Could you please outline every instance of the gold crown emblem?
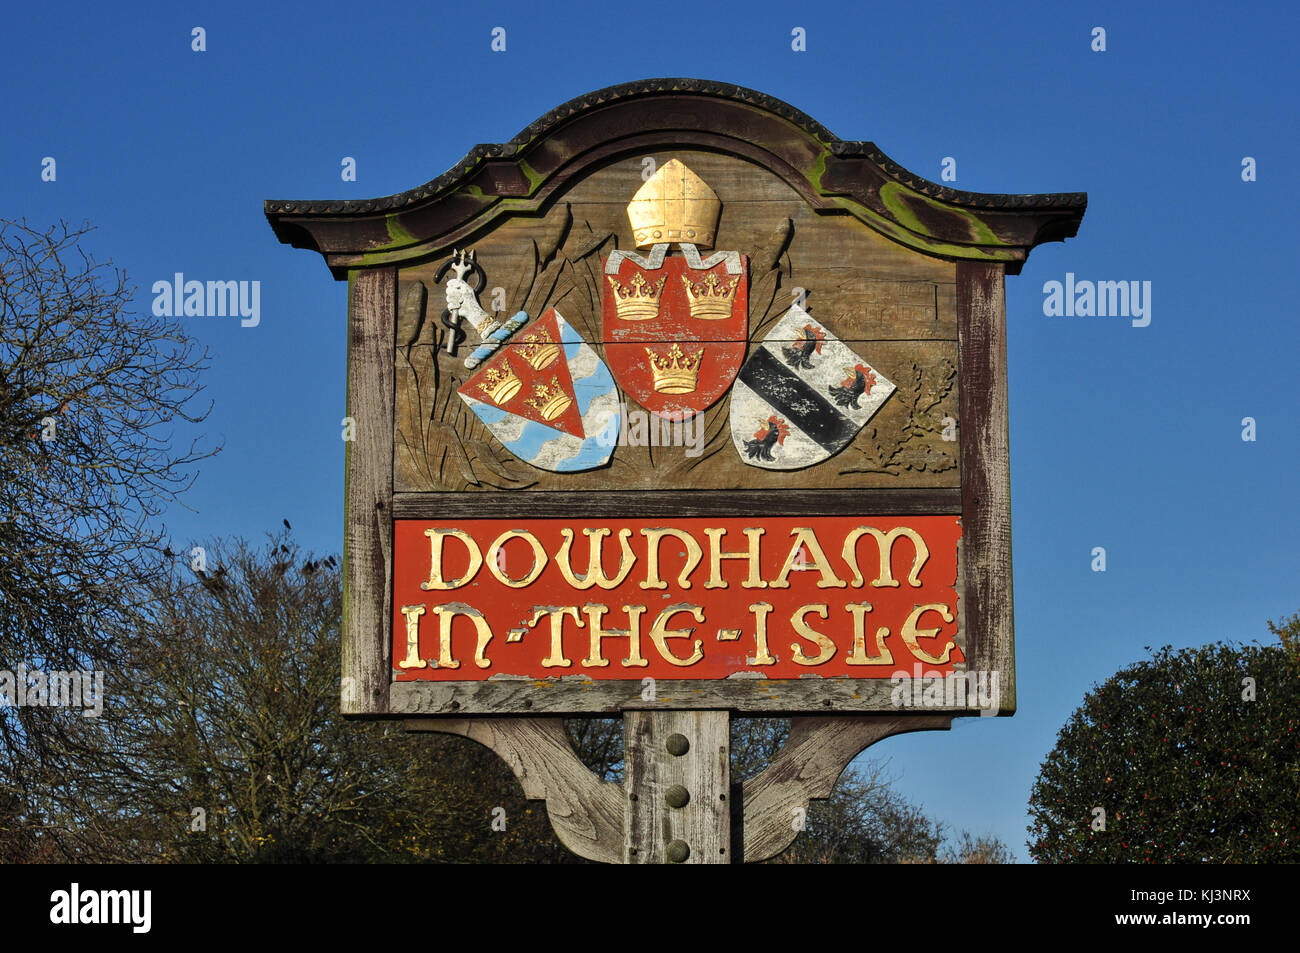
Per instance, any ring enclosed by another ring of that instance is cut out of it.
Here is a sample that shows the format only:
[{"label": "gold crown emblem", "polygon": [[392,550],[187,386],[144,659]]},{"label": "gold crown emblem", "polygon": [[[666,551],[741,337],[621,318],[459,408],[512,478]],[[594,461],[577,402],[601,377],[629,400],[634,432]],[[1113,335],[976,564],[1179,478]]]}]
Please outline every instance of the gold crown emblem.
[{"label": "gold crown emblem", "polygon": [[550,337],[545,328],[540,328],[536,331],[524,336],[523,345],[520,349],[522,355],[529,364],[536,370],[543,370],[555,361],[559,354],[559,347]]},{"label": "gold crown emblem", "polygon": [[551,421],[560,415],[572,404],[572,400],[560,387],[556,376],[552,376],[548,384],[534,384],[534,397],[528,399],[524,402],[535,408],[545,421]]},{"label": "gold crown emblem", "polygon": [[647,282],[640,273],[635,273],[630,281],[631,287],[624,287],[613,277],[607,276],[614,294],[618,318],[622,320],[637,321],[654,319],[658,314],[661,296],[666,278],[661,278],[654,286]]},{"label": "gold crown emblem", "polygon": [[728,284],[724,283],[720,285],[716,274],[710,271],[699,285],[695,284],[686,276],[681,277],[685,286],[692,318],[700,320],[719,320],[731,317],[736,289],[739,281],[739,275]]},{"label": "gold crown emblem", "polygon": [[666,242],[688,243],[707,248],[713,247],[721,206],[718,197],[709,186],[678,159],[672,158],[642,185],[626,208],[637,248]]},{"label": "gold crown emblem", "polygon": [[649,347],[645,347],[652,373],[654,391],[659,393],[672,394],[683,394],[695,391],[702,359],[703,349],[698,350],[691,355],[686,355],[675,341],[666,353],[658,353]]},{"label": "gold crown emblem", "polygon": [[498,405],[502,405],[509,401],[521,388],[522,382],[515,374],[509,362],[503,361],[499,366],[487,370],[482,381],[478,385],[480,390],[487,395],[490,400]]}]

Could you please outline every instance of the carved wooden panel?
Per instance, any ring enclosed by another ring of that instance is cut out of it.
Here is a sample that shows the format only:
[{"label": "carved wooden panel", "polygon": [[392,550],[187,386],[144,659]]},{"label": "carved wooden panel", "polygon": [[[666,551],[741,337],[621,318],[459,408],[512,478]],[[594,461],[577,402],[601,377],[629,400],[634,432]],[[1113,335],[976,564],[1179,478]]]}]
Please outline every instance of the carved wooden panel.
[{"label": "carved wooden panel", "polygon": [[863,365],[894,388],[846,446],[813,465],[771,469],[745,462],[746,427],[760,443],[768,425],[764,414],[731,425],[735,387],[700,414],[678,422],[657,415],[621,387],[617,398],[624,413],[608,465],[576,473],[542,470],[512,454],[457,394],[477,371],[464,365],[478,341],[473,330],[452,356],[446,345],[452,331],[438,319],[446,302],[446,268],[454,250],[402,269],[396,349],[395,492],[683,488],[688,489],[831,487],[955,487],[960,485],[955,265],[906,250],[844,216],[819,213],[777,175],[736,157],[675,149],[613,162],[561,193],[544,215],[511,217],[471,246],[484,278],[478,301],[491,318],[502,322],[521,310],[534,319],[554,308],[608,365],[621,359],[602,330],[603,261],[614,251],[635,248],[627,208],[652,160],[656,169],[677,158],[717,192],[722,208],[715,246],[746,256],[743,357],[753,365],[765,340],[779,366],[786,348],[801,349],[808,341],[799,326],[823,328],[851,357],[826,371],[853,381],[853,364]]}]

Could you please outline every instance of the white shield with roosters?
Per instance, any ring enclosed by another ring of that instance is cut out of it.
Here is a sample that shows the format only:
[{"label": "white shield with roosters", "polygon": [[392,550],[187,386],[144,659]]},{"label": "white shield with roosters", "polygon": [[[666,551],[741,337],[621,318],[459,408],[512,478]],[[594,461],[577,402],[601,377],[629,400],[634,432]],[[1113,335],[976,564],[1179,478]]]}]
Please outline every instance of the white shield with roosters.
[{"label": "white shield with roosters", "polygon": [[845,448],[897,387],[796,304],[781,318],[742,366],[732,391],[730,417],[733,441],[744,463],[765,469],[794,470],[820,463]]}]

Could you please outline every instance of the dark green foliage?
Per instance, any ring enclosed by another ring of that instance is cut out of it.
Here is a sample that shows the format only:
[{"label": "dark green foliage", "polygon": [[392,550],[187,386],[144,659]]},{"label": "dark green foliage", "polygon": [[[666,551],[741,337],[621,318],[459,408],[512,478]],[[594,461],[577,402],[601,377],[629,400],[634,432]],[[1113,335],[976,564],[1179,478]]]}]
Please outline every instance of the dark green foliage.
[{"label": "dark green foliage", "polygon": [[[1149,659],[1122,670],[1088,694],[1062,731],[1034,786],[1030,802],[1030,852],[1037,861],[1057,863],[1296,862],[1300,857],[1300,684],[1294,664],[1299,616],[1272,630],[1283,637],[1283,646],[1215,644],[1176,651],[1166,645]],[[1094,830],[1094,809],[1105,810],[1105,830]]]}]

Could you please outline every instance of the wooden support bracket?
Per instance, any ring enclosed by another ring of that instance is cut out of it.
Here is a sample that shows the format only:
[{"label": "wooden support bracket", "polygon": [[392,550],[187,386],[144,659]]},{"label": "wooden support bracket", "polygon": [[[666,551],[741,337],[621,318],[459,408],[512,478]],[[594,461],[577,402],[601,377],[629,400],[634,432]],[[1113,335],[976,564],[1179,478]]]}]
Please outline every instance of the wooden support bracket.
[{"label": "wooden support bracket", "polygon": [[527,799],[544,801],[552,826],[563,845],[582,858],[605,863],[623,863],[624,797],[622,786],[598,779],[573,751],[561,718],[492,718],[488,719],[414,719],[405,724],[408,731],[431,731],[463,736],[490,748],[507,763],[522,785]]},{"label": "wooden support bracket", "polygon": [[742,783],[730,784],[729,715],[728,711],[682,711],[625,711],[625,785],[598,779],[574,753],[560,718],[411,719],[405,729],[460,735],[490,748],[511,767],[529,800],[544,800],[554,830],[564,846],[585,859],[607,863],[754,863],[775,856],[790,846],[801,827],[791,821],[815,799],[829,798],[843,769],[867,747],[891,735],[921,730],[948,730],[951,715],[808,716],[793,719],[788,740],[773,762],[758,775]]},{"label": "wooden support bracket", "polygon": [[755,863],[775,856],[791,845],[801,828],[793,822],[796,810],[806,811],[810,800],[829,798],[841,773],[855,757],[871,745],[892,735],[921,730],[948,730],[952,716],[874,715],[853,717],[817,716],[793,718],[787,743],[766,769],[747,781],[733,785],[734,812],[732,830],[733,853],[737,862]]}]

